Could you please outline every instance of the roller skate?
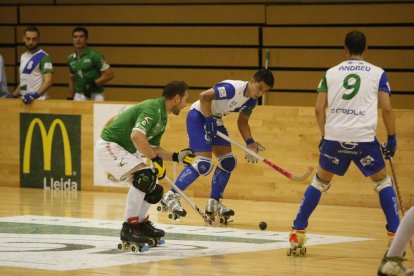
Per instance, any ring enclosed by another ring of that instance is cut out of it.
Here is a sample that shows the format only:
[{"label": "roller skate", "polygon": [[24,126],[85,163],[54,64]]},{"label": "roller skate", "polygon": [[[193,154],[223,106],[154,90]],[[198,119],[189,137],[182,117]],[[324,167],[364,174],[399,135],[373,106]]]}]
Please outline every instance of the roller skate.
[{"label": "roller skate", "polygon": [[128,218],[128,222],[124,222],[121,230],[120,235],[121,243],[118,244],[118,249],[122,251],[130,251],[136,254],[139,252],[144,252],[149,250],[149,248],[146,244],[152,241],[147,237],[139,230],[138,223],[138,217]]},{"label": "roller skate", "polygon": [[205,210],[206,215],[208,215],[212,221],[215,221],[217,215],[218,219],[219,217],[219,222],[223,224],[227,224],[227,223],[232,221],[234,220],[230,217],[235,215],[234,211],[222,204],[222,198],[218,199],[220,200],[218,201],[212,198],[210,198],[207,203]]},{"label": "roller skate", "polygon": [[288,249],[287,254],[289,256],[293,255],[300,256],[305,256],[306,254],[306,247],[305,245],[307,240],[306,235],[306,231],[304,230],[300,230],[292,229],[289,235],[290,248]]},{"label": "roller skate", "polygon": [[143,235],[144,235],[151,241],[148,243],[150,247],[154,247],[158,245],[161,245],[165,243],[165,240],[162,238],[165,236],[165,232],[162,230],[154,227],[152,222],[147,218],[143,221],[138,223],[138,226]]},{"label": "roller skate", "polygon": [[379,266],[378,269],[378,275],[383,276],[413,276],[413,270],[408,268],[404,267],[402,263],[403,263],[404,259],[399,257],[386,257],[387,252],[381,261]]},{"label": "roller skate", "polygon": [[168,218],[170,219],[179,220],[181,216],[182,217],[186,217],[186,210],[182,208],[182,207],[179,201],[180,197],[180,195],[172,191],[169,191],[163,195],[163,197],[160,202],[160,205],[156,209],[160,212],[169,212]]}]

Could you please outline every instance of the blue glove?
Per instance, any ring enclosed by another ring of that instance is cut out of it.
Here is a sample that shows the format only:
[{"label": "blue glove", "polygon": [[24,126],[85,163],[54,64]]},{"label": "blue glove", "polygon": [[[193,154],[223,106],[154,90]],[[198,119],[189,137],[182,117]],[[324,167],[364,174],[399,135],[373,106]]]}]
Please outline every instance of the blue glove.
[{"label": "blue glove", "polygon": [[26,104],[30,104],[34,99],[38,99],[40,96],[41,95],[37,92],[32,92],[34,93],[28,93],[22,96],[22,101]]},{"label": "blue glove", "polygon": [[382,145],[381,147],[383,155],[384,155],[385,159],[389,159],[394,156],[397,146],[396,136],[395,134],[393,135],[388,135],[387,143]]},{"label": "blue glove", "polygon": [[217,124],[216,119],[212,116],[205,118],[205,123],[204,128],[207,138],[211,140],[217,136]]}]

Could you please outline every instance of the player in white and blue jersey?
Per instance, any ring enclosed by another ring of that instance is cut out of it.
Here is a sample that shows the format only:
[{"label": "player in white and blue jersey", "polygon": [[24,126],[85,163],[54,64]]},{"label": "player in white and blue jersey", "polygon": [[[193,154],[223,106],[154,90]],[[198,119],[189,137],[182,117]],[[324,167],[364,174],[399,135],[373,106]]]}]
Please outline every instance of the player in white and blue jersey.
[{"label": "player in white and blue jersey", "polygon": [[305,230],[308,225],[308,220],[320,200],[321,194],[329,189],[333,175],[344,175],[352,161],[365,176],[371,178],[375,190],[379,195],[380,202],[387,221],[386,227],[390,241],[399,226],[399,219],[397,201],[390,177],[387,174],[379,142],[376,138],[377,116],[377,109],[378,103],[382,110],[382,116],[388,135],[387,143],[383,148],[384,158],[389,159],[394,155],[396,148],[396,138],[395,119],[390,100],[391,92],[386,73],[380,68],[363,60],[363,53],[366,48],[366,39],[364,34],[358,31],[354,31],[347,34],[345,41],[345,51],[347,60],[334,67],[330,68],[322,79],[317,90],[318,94],[315,107],[317,123],[320,129],[322,138],[319,147],[320,154],[318,170],[310,185],[305,192],[299,211],[295,219],[292,231],[289,238],[291,245],[289,254],[295,254],[298,248],[301,255],[305,255]]},{"label": "player in white and blue jersey", "polygon": [[[235,168],[237,163],[236,159],[232,152],[230,143],[217,136],[217,131],[228,134],[222,118],[231,112],[238,112],[238,128],[249,149],[257,152],[262,146],[253,139],[249,123],[249,119],[253,109],[262,95],[273,87],[274,79],[272,72],[266,69],[258,70],[250,81],[226,80],[217,84],[212,88],[201,93],[199,99],[191,107],[186,120],[190,148],[195,152],[196,160],[193,165],[186,168],[181,172],[175,184],[183,191],[200,176],[207,176],[213,169],[212,152],[218,159],[218,165],[215,170],[212,179],[210,198],[206,207],[206,213],[213,217],[217,215],[228,218],[234,215],[234,211],[226,207],[222,203],[223,194],[232,172]],[[185,216],[186,212],[179,203],[177,194],[172,190],[164,195],[162,203],[179,216]],[[250,162],[258,162],[255,158],[249,155],[245,158]]]}]

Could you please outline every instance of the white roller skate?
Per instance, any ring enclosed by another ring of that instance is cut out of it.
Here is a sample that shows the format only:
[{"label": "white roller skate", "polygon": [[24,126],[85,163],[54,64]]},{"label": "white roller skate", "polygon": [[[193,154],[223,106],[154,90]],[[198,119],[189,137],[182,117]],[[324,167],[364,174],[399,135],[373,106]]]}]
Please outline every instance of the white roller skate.
[{"label": "white roller skate", "polygon": [[158,211],[165,212],[169,212],[168,218],[172,219],[177,220],[181,217],[185,217],[186,215],[186,211],[181,205],[179,201],[180,197],[181,196],[177,193],[172,192],[174,191],[169,191],[163,195],[163,197],[160,202],[160,204],[157,208]]},{"label": "white roller skate", "polygon": [[120,235],[121,243],[118,244],[118,249],[122,251],[130,251],[134,253],[143,252],[150,250],[147,244],[153,242],[141,232],[138,225],[138,216],[133,218],[128,218],[128,222],[124,222],[121,230]]},{"label": "white roller skate", "polygon": [[378,275],[383,276],[413,276],[413,270],[405,267],[404,268],[403,263],[404,259],[403,259],[399,257],[386,257],[387,252],[381,261],[381,262],[378,268]]},{"label": "white roller skate", "polygon": [[306,231],[304,230],[300,230],[292,229],[289,235],[290,248],[288,249],[287,254],[289,256],[293,255],[300,256],[305,256],[306,254],[306,242],[307,240],[306,235]]},{"label": "white roller skate", "polygon": [[141,231],[143,235],[144,235],[152,241],[148,244],[152,247],[156,247],[155,246],[164,244],[165,242],[166,241],[162,238],[165,236],[165,232],[161,229],[156,228],[154,227],[152,222],[148,220],[148,215],[147,218],[143,221],[138,223],[139,230]]},{"label": "white roller skate", "polygon": [[210,198],[207,203],[205,210],[206,215],[210,217],[212,221],[215,221],[217,215],[219,219],[219,223],[226,224],[234,220],[230,216],[234,216],[235,212],[231,209],[222,204],[222,198],[218,199],[220,200],[218,201],[212,198]]}]

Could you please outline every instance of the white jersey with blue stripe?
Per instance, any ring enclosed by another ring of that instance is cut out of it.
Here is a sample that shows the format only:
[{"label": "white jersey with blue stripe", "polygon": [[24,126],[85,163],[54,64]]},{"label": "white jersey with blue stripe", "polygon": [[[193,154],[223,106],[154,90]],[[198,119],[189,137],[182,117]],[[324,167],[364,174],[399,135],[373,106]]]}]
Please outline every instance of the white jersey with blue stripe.
[{"label": "white jersey with blue stripe", "polygon": [[[213,87],[215,94],[215,100],[212,101],[211,107],[212,113],[215,118],[219,120],[218,123],[222,123],[220,119],[224,116],[231,112],[238,112],[243,111],[250,115],[252,109],[256,106],[257,101],[252,98],[245,96],[246,90],[248,85],[248,81],[230,80],[224,80]],[[192,104],[191,109],[195,109],[201,112],[200,105],[200,101],[196,101],[196,102]]]},{"label": "white jersey with blue stripe", "polygon": [[387,77],[383,69],[365,61],[359,60],[347,60],[329,69],[324,77],[321,81],[318,88],[319,93],[327,92],[328,107],[326,112],[325,135],[325,139],[344,142],[369,142],[374,141],[376,135],[377,119],[378,92],[381,91],[391,94]]}]

